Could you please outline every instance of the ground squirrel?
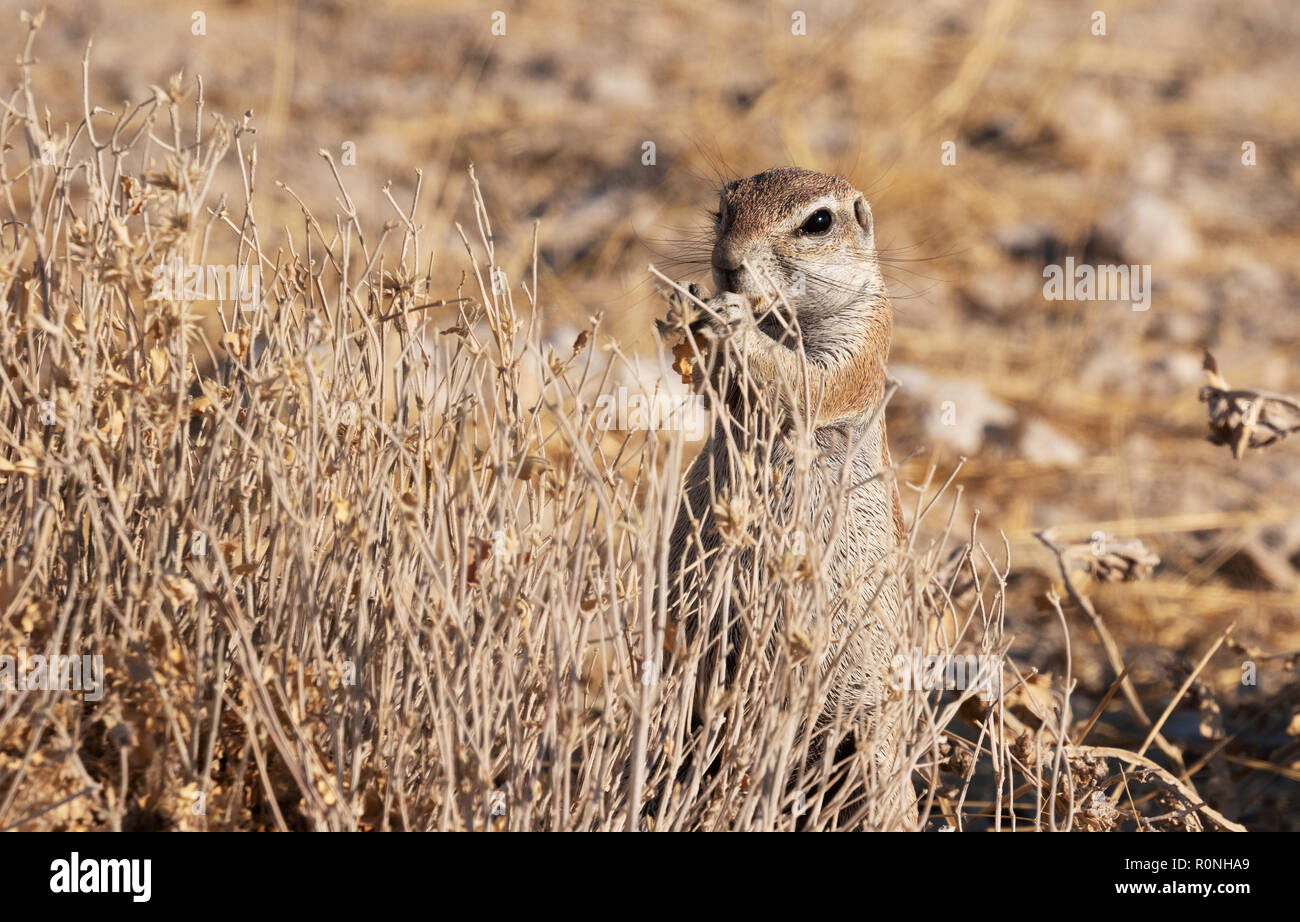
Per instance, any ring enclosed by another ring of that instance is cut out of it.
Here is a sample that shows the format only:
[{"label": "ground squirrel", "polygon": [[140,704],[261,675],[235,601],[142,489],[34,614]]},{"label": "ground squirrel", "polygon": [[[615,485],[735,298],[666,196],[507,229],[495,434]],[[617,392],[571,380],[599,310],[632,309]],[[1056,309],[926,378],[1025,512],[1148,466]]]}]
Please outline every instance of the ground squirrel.
[{"label": "ground squirrel", "polygon": [[[822,669],[834,669],[832,709],[839,707],[866,715],[879,762],[900,744],[898,721],[878,716],[903,616],[898,580],[883,573],[882,560],[898,546],[904,528],[897,489],[888,473],[891,463],[883,411],[892,311],[876,256],[872,215],[865,197],[842,177],[794,168],[776,168],[724,185],[716,215],[711,264],[717,295],[707,300],[698,286],[690,286],[691,300],[700,299],[706,318],[692,327],[726,343],[734,377],[719,386],[728,410],[687,474],[685,493],[670,540],[668,608],[691,638],[705,625],[713,633],[703,672],[714,672],[718,648],[726,646],[729,675],[746,649],[736,614],[749,602],[739,585],[755,563],[745,550],[735,559],[736,590],[709,594],[703,573],[714,570],[720,543],[717,498],[727,496],[744,453],[767,440],[768,499],[777,515],[786,519],[806,509],[828,591],[834,642]],[[788,433],[800,418],[806,423],[815,457],[804,485],[796,488]],[[886,825],[907,825],[906,806]],[[784,297],[775,305],[770,298],[774,285]],[[895,790],[897,803],[911,799]]]}]

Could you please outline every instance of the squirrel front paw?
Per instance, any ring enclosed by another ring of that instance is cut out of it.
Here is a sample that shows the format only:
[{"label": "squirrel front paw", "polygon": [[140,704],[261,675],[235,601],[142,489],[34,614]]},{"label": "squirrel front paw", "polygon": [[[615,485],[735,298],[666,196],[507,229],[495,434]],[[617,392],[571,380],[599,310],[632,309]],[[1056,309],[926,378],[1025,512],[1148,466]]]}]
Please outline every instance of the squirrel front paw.
[{"label": "squirrel front paw", "polygon": [[660,324],[662,329],[686,327],[696,334],[724,334],[753,318],[758,305],[755,299],[732,292],[723,292],[711,297],[701,285],[683,280],[664,293],[670,309],[665,323]]},{"label": "squirrel front paw", "polygon": [[[704,377],[712,375],[721,365],[725,351],[744,355],[753,347],[748,337],[759,335],[753,323],[760,301],[732,292],[723,292],[710,298],[699,284],[682,281],[663,294],[670,305],[667,317],[655,323],[666,340],[681,339],[673,347],[674,367],[682,376],[683,382],[701,384],[703,379],[696,376],[693,369],[694,360],[697,355],[705,355],[709,360]],[[727,350],[718,348],[727,343]]]},{"label": "squirrel front paw", "polygon": [[752,317],[753,304],[749,298],[732,292],[724,292],[713,299],[709,305],[718,315],[722,322],[731,328],[735,328]]},{"label": "squirrel front paw", "polygon": [[750,298],[733,292],[723,292],[705,302],[705,314],[698,323],[699,331],[705,335],[715,339],[727,338],[748,322],[752,322],[754,314],[754,303]]},{"label": "squirrel front paw", "polygon": [[699,304],[708,300],[707,292],[699,284],[683,280],[662,293],[669,306],[667,321],[669,325],[678,325],[682,327],[689,327],[699,319],[701,315]]}]

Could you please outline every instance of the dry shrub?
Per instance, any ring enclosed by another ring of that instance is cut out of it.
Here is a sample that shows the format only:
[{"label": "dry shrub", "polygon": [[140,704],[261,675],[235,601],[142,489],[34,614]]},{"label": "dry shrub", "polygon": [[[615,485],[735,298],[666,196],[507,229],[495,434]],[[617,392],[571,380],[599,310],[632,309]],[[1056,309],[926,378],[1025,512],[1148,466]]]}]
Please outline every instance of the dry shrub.
[{"label": "dry shrub", "polygon": [[[1002,626],[1008,552],[989,553],[976,536],[920,538],[927,519],[952,520],[960,495],[952,477],[905,488],[914,525],[891,565],[907,583],[913,636],[895,638],[905,661],[986,655],[998,664],[989,696],[983,687],[899,689],[888,699],[912,728],[893,765],[877,766],[859,752],[812,748],[809,732],[830,691],[814,665],[839,641],[826,632],[815,547],[798,552],[764,510],[761,477],[729,501],[737,523],[728,540],[754,549],[757,600],[745,628],[775,655],[749,658],[698,721],[691,704],[704,644],[678,639],[655,588],[666,578],[666,546],[690,449],[682,431],[603,428],[600,401],[636,374],[596,321],[572,345],[549,342],[534,272],[516,286],[498,273],[488,212],[476,181],[473,234],[463,233],[465,287],[431,292],[413,201],[379,230],[368,230],[339,179],[344,214],[322,223],[304,205],[302,229],[272,253],[256,218],[260,183],[249,121],[204,120],[200,88],[180,80],[112,119],[91,114],[60,140],[41,118],[26,69],[0,120],[7,225],[0,253],[0,545],[0,648],[103,657],[103,696],[14,687],[0,702],[0,829],[845,829],[880,825],[882,772],[916,785],[922,827],[1017,829],[1232,825],[1202,804],[1193,786],[1138,752],[1089,748],[1069,706],[1070,675],[1053,680],[1006,658]],[[179,262],[245,271],[260,287],[247,306],[155,291],[156,267]],[[826,733],[842,738],[864,715],[841,713]]]},{"label": "dry shrub", "polygon": [[1200,392],[1200,400],[1208,405],[1210,420],[1208,440],[1214,444],[1230,446],[1234,459],[1240,459],[1248,450],[1265,448],[1300,430],[1300,401],[1290,396],[1243,388],[1233,389],[1219,372],[1218,365],[1212,354],[1206,351],[1203,364],[1210,381]]}]

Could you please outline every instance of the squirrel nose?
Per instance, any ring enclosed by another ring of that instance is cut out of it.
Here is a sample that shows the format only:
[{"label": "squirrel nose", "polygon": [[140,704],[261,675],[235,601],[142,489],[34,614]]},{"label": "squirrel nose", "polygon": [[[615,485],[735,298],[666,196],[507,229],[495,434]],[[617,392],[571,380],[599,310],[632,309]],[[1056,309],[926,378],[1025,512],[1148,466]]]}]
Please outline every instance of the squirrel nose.
[{"label": "squirrel nose", "polygon": [[733,270],[721,269],[715,266],[715,274],[719,290],[739,293],[739,288],[744,272],[744,268],[738,268]]},{"label": "squirrel nose", "polygon": [[712,255],[712,262],[714,267],[723,272],[732,272],[740,269],[746,254],[745,249],[740,243],[729,236],[724,236],[716,242]]},{"label": "squirrel nose", "polygon": [[736,290],[735,286],[740,282],[743,272],[742,263],[745,258],[744,248],[724,237],[716,243],[712,255],[712,267],[720,282],[728,290]]}]

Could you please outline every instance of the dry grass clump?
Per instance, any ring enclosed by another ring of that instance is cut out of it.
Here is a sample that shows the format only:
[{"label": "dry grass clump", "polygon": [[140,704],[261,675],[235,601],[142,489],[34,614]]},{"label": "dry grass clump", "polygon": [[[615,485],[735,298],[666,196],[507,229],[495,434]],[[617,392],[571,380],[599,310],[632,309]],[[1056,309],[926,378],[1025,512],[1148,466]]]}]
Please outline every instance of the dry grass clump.
[{"label": "dry grass clump", "polygon": [[[776,613],[817,595],[816,547],[793,553],[785,536],[764,528],[761,495],[732,495],[732,541],[754,547],[768,591],[746,626],[778,653],[749,660],[700,722],[690,707],[703,644],[680,644],[658,598],[687,449],[683,431],[601,428],[600,401],[622,386],[628,363],[595,325],[570,346],[549,345],[534,272],[516,285],[499,273],[485,201],[473,174],[475,228],[463,238],[464,286],[432,292],[413,200],[379,230],[369,230],[340,179],[342,215],[322,222],[304,206],[302,227],[273,253],[257,220],[259,182],[251,120],[206,119],[200,87],[179,81],[118,115],[93,114],[61,137],[41,117],[26,68],[0,119],[0,181],[7,220],[0,252],[0,536],[0,650],[102,656],[103,696],[13,686],[0,697],[0,829],[827,829],[872,827],[880,769],[855,751],[808,760],[810,725],[829,691],[813,668],[836,637]],[[1068,673],[1055,681],[1007,658],[1002,626],[1009,558],[947,534],[923,540],[918,529],[929,517],[951,520],[961,494],[950,478],[905,490],[914,509],[912,538],[893,563],[908,583],[915,636],[897,638],[908,658],[993,657],[997,678],[985,687],[898,689],[913,729],[891,770],[915,780],[923,827],[1015,829],[1236,826],[1204,803],[1187,775],[1135,751],[1085,744],[1096,717],[1075,719]],[[157,266],[180,263],[258,280],[245,304],[156,290]],[[861,715],[842,715],[828,733],[842,737]],[[235,192],[221,190],[231,160],[239,172]],[[1149,724],[1156,745],[1167,713]]]}]

